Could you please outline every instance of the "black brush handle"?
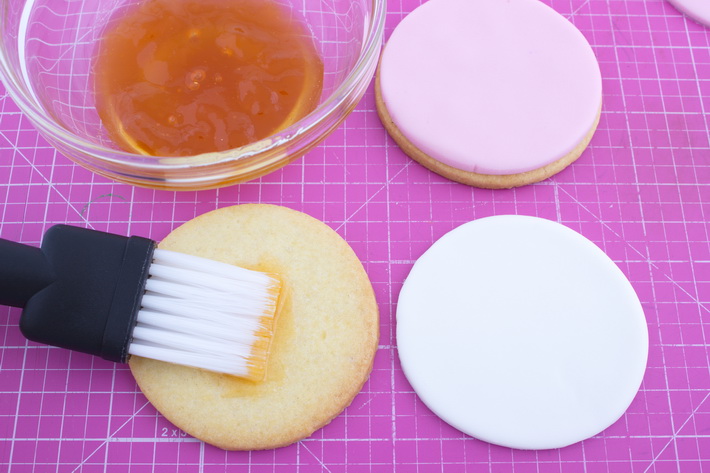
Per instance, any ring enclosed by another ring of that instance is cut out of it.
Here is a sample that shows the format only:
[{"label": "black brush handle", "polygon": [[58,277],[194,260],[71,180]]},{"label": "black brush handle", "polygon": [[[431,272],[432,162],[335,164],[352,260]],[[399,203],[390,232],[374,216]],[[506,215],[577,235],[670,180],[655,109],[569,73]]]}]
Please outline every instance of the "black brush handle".
[{"label": "black brush handle", "polygon": [[56,277],[50,264],[41,249],[0,238],[0,305],[18,307],[23,308],[30,298],[53,282]]},{"label": "black brush handle", "polygon": [[45,233],[40,249],[34,248],[3,240],[0,254],[0,304],[24,307],[20,320],[20,328],[25,337],[33,341],[95,355],[111,361],[124,362],[128,359],[128,350],[152,260],[155,242],[146,238],[121,236],[68,225],[55,225]]}]

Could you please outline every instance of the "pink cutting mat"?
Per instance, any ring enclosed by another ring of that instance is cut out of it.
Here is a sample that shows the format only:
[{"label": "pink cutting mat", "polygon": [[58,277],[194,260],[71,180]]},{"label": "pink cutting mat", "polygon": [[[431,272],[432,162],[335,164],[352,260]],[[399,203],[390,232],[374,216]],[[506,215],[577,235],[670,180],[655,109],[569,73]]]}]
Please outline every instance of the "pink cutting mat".
[{"label": "pink cutting mat", "polygon": [[[406,158],[383,130],[375,111],[372,88],[340,129],[306,157],[258,181],[214,191],[178,193],[141,189],[108,181],[73,164],[46,144],[5,93],[0,99],[0,236],[35,245],[50,224],[69,223],[124,234],[138,234],[159,240],[174,227],[208,210],[240,203],[274,203],[301,210],[326,222],[351,244],[371,277],[381,310],[381,339],[372,376],[349,409],[311,437],[287,448],[258,452],[226,452],[194,440],[170,424],[146,401],[126,368],[59,349],[27,343],[17,328],[19,310],[0,308],[0,471],[23,472],[334,472],[710,472],[710,115],[710,31],[688,19],[662,0],[545,0],[582,30],[597,53],[604,79],[604,112],[591,146],[574,165],[548,181],[516,190],[492,191],[469,188],[438,177]],[[641,389],[625,416],[597,437],[563,449],[547,451],[513,451],[469,438],[437,419],[418,399],[401,373],[394,334],[394,315],[400,287],[415,259],[445,232],[471,219],[506,213],[534,215],[561,222],[599,244],[632,281],[646,312],[651,342],[648,369]],[[419,0],[389,0],[386,36]]]}]

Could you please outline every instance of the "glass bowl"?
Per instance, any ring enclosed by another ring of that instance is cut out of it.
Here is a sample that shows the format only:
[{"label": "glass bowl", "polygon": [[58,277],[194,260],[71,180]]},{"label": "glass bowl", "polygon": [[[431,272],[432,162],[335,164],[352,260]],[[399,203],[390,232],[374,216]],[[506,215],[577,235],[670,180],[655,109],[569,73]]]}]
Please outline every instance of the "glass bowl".
[{"label": "glass bowl", "polygon": [[176,158],[133,154],[118,148],[109,137],[96,110],[91,70],[97,46],[106,25],[116,11],[141,0],[3,0],[0,15],[0,76],[9,94],[46,140],[73,161],[97,173],[115,180],[146,187],[180,190],[191,190],[221,187],[253,179],[273,171],[300,157],[335,130],[361,99],[374,74],[382,42],[386,0],[277,0],[303,19],[315,38],[324,66],[323,93],[315,110],[294,124],[264,139],[242,147],[224,151]]}]

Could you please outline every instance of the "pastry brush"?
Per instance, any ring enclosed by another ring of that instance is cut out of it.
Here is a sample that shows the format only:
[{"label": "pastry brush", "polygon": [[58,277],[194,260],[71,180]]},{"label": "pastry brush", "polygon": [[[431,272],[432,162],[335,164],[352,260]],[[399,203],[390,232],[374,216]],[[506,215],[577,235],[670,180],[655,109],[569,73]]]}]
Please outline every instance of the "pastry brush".
[{"label": "pastry brush", "polygon": [[263,379],[273,336],[275,310],[281,285],[278,279],[272,275],[198,257],[156,248],[155,241],[137,236],[126,237],[67,225],[55,225],[45,233],[40,248],[0,239],[0,304],[23,308],[20,320],[20,329],[25,337],[37,342],[100,356],[107,360],[126,363],[131,354],[256,380]]}]

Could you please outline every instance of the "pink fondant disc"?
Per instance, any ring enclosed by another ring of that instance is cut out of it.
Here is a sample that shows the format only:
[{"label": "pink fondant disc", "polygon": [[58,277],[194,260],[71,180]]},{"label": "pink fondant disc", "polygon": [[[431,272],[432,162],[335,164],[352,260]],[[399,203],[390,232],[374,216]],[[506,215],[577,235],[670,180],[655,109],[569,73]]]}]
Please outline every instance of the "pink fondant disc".
[{"label": "pink fondant disc", "polygon": [[394,123],[404,136],[421,151],[433,158],[460,170],[485,174],[516,174],[537,169],[567,156],[592,133],[601,105],[601,75],[595,55],[583,35],[565,18],[538,0],[429,0],[403,19],[392,34],[383,52],[379,74],[382,99]]},{"label": "pink fondant disc", "polygon": [[706,26],[710,26],[710,0],[668,0],[673,5],[680,11],[689,17]]}]

